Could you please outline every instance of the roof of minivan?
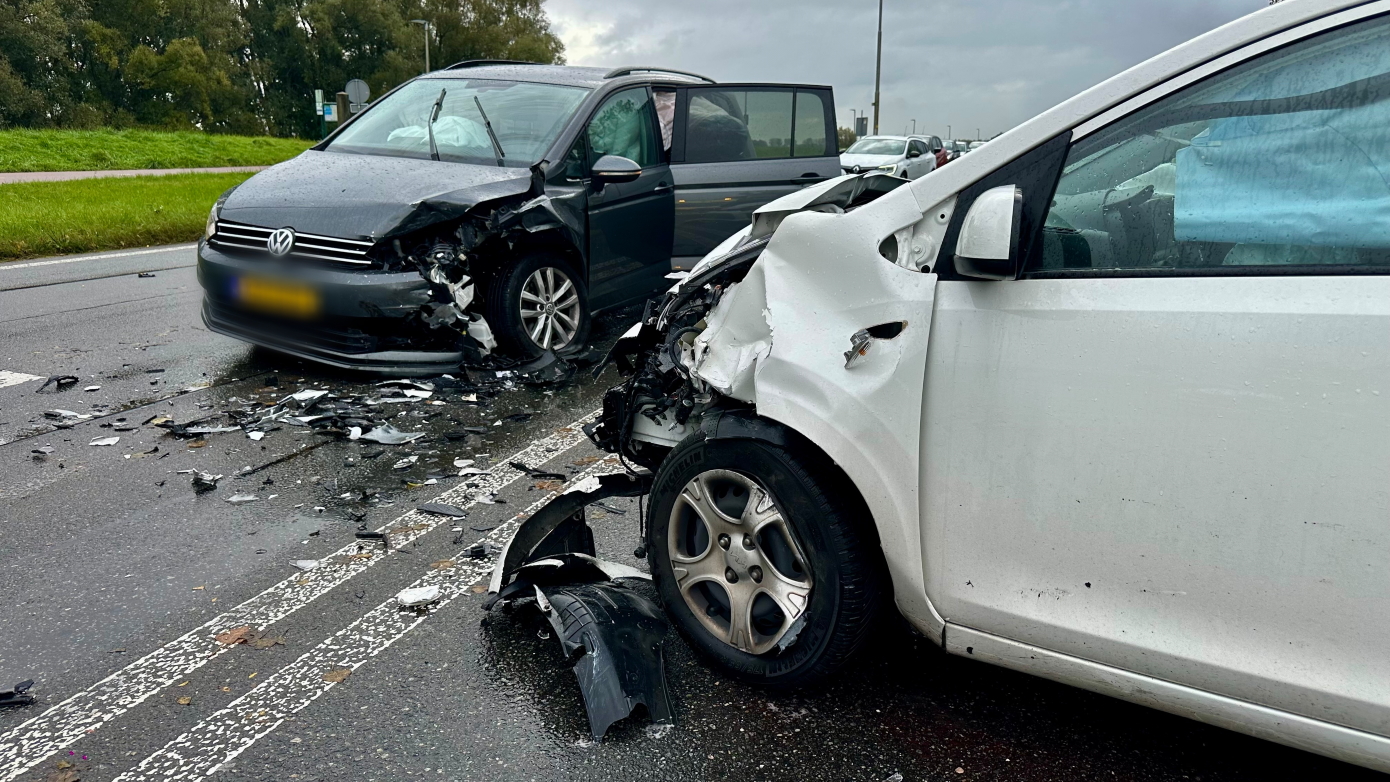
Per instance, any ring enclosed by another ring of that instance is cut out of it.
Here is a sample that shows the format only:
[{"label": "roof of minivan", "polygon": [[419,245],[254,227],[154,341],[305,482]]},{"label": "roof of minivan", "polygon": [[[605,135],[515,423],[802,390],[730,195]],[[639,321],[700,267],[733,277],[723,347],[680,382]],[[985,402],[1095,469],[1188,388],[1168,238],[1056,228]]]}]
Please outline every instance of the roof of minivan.
[{"label": "roof of minivan", "polygon": [[696,78],[682,74],[657,70],[633,69],[632,76],[607,78],[608,68],[519,63],[515,64],[482,64],[445,68],[425,75],[429,78],[478,78],[511,80],[593,88],[622,79],[627,80],[640,75],[639,81],[654,80],[658,81],[699,82]]}]

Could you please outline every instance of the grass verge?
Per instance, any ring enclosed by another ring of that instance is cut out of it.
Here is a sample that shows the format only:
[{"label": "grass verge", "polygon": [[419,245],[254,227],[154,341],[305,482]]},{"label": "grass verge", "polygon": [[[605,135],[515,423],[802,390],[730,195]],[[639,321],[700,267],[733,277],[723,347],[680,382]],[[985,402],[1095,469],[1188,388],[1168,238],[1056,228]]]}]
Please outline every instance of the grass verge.
[{"label": "grass verge", "polygon": [[194,241],[202,234],[210,207],[221,193],[252,175],[236,173],[232,174],[185,174],[0,185],[0,261],[45,256]]},{"label": "grass verge", "polygon": [[69,171],[273,165],[298,154],[315,142],[309,140],[207,134],[199,132],[167,132],[136,130],[17,130],[0,131],[0,172]]}]

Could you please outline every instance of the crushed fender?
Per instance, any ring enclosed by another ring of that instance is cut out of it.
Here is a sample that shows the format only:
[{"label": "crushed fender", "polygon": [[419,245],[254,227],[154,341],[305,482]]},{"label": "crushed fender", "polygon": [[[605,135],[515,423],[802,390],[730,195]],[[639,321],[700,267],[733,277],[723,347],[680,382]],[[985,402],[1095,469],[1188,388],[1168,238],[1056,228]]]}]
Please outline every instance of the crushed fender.
[{"label": "crushed fender", "polygon": [[600,741],[612,724],[631,715],[638,706],[644,706],[654,723],[670,724],[675,720],[666,687],[661,644],[670,628],[660,608],[649,598],[625,585],[630,580],[650,580],[645,572],[595,557],[593,534],[583,514],[586,506],[617,496],[640,496],[650,490],[651,475],[613,474],[579,481],[523,522],[501,553],[492,575],[485,611],[504,601],[532,600],[551,625],[568,659],[578,656],[575,668],[594,741]]}]

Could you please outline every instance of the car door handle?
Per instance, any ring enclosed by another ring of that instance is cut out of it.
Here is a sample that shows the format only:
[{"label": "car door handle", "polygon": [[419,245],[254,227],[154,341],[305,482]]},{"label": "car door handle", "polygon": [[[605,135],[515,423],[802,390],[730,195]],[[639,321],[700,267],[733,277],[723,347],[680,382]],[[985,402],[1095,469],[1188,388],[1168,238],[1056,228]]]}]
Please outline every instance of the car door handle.
[{"label": "car door handle", "polygon": [[663,182],[658,184],[658,186],[652,191],[655,193],[670,192],[674,187]]},{"label": "car door handle", "polygon": [[791,180],[793,184],[808,184],[823,181],[827,178],[813,172],[803,173],[800,177],[795,178]]}]

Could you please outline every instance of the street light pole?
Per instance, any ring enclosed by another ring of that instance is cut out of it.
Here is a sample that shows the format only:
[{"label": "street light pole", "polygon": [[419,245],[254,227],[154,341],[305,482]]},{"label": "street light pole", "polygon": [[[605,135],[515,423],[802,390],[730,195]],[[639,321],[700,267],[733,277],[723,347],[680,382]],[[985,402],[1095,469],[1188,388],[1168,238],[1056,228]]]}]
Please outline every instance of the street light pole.
[{"label": "street light pole", "polygon": [[911,121],[912,121],[912,134],[915,135],[916,131],[916,121],[914,117]]},{"label": "street light pole", "polygon": [[425,47],[424,51],[425,61],[425,73],[430,72],[430,32],[432,25],[428,20],[420,19],[409,20],[413,24],[417,24],[421,25],[424,33],[424,39]]},{"label": "street light pole", "polygon": [[881,68],[882,40],[883,0],[879,0],[875,82],[873,129],[873,134],[877,135],[879,131],[880,107]]}]

